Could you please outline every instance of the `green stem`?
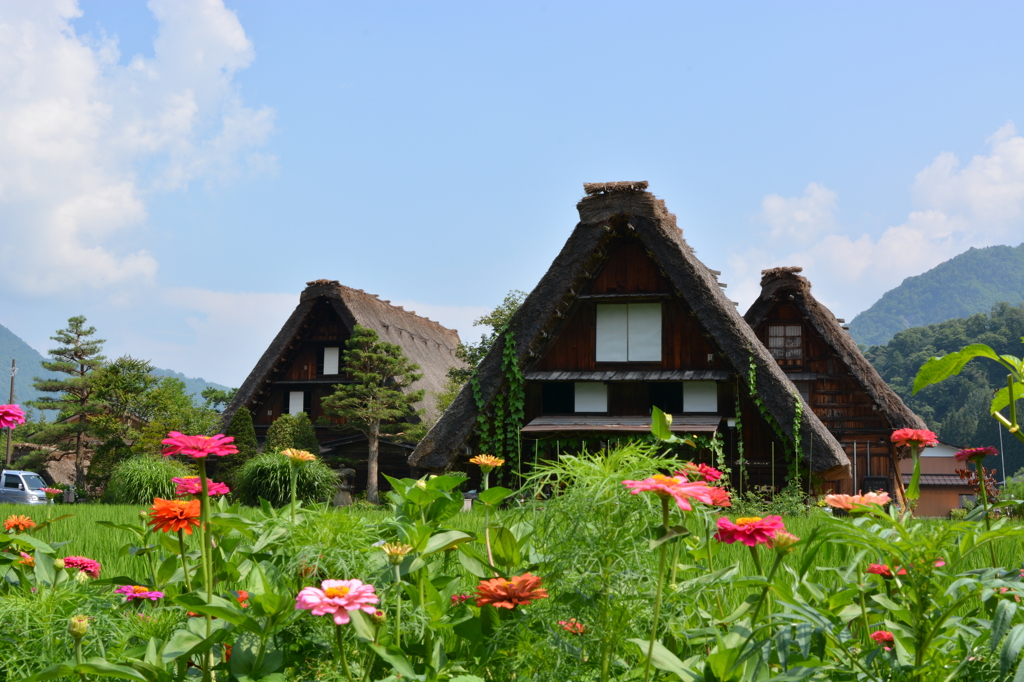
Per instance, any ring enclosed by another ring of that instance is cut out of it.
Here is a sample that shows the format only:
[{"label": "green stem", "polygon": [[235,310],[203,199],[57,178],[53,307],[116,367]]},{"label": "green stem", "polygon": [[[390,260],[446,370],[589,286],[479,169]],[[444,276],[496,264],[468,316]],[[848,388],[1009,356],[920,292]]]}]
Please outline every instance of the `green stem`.
[{"label": "green stem", "polygon": [[155,566],[151,553],[146,553],[151,573],[151,577],[154,587],[160,587],[157,583],[157,578]]},{"label": "green stem", "polygon": [[336,625],[336,642],[346,678],[350,682],[354,682],[350,672],[343,644],[343,634],[341,625]]},{"label": "green stem", "polygon": [[764,571],[762,565],[759,555],[758,556],[757,546],[748,546],[753,559],[758,575],[764,575]]},{"label": "green stem", "polygon": [[402,612],[402,590],[400,570],[400,566],[395,564],[396,598],[396,615],[395,638],[395,643],[397,648],[401,648],[401,634]]},{"label": "green stem", "polygon": [[192,591],[191,581],[189,568],[186,557],[186,549],[183,532],[180,528],[178,534],[180,553],[186,588],[188,592]]},{"label": "green stem", "polygon": [[[201,481],[200,514],[201,546],[205,585],[207,594],[207,604],[212,604],[214,586],[213,581],[211,537],[209,519],[209,506],[208,483],[205,458],[198,458],[198,467]],[[213,652],[212,648],[204,655],[203,678],[204,682],[212,682],[214,675],[212,670],[213,664]],[[212,631],[212,619],[211,615],[206,615],[206,637],[210,638]]]},{"label": "green stem", "polygon": [[[654,644],[656,638],[661,606],[666,556],[666,542],[659,547],[659,563],[654,613],[651,633],[650,637],[644,676],[644,682],[649,682]],[[666,535],[669,530],[669,497],[661,497],[662,507],[663,528]]]},{"label": "green stem", "polygon": [[761,608],[770,590],[771,584],[775,574],[782,561],[784,556],[782,553],[778,553],[767,578],[767,583],[763,590],[755,609],[752,621],[752,627],[755,625],[759,617]]},{"label": "green stem", "polygon": [[[75,637],[74,651],[76,666],[83,664],[82,641],[81,637]],[[88,679],[87,678],[84,672],[78,672],[80,679],[84,682]]]},{"label": "green stem", "polygon": [[[706,547],[708,555],[708,561],[709,573],[714,573],[713,562],[712,526],[710,514],[705,514],[704,519],[705,524]],[[720,591],[716,590],[715,595],[721,617],[724,618],[726,614],[724,610],[724,606],[721,599],[721,595]]]},{"label": "green stem", "polygon": [[[979,490],[982,500],[982,504],[984,511],[984,519],[987,532],[991,533],[991,526],[989,514],[989,507],[987,495],[987,489],[985,477],[986,473],[985,468],[982,466],[980,457],[974,460],[974,462],[979,474]],[[994,543],[990,540],[988,544],[993,568],[998,568],[998,564],[994,549]]]},{"label": "green stem", "polygon": [[297,499],[297,467],[293,461],[290,465],[290,483],[291,503],[290,516],[292,527],[295,523],[295,510]]}]

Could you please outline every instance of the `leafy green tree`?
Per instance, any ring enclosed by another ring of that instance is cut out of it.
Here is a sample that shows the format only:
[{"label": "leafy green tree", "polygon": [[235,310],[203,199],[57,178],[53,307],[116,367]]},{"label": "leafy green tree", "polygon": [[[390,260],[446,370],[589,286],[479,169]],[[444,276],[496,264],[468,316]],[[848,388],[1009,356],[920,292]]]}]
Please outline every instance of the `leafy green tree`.
[{"label": "leafy green tree", "polygon": [[459,343],[455,355],[467,364],[465,368],[454,367],[448,370],[445,388],[436,394],[438,413],[443,412],[452,403],[464,384],[468,381],[476,367],[484,358],[500,334],[504,332],[513,316],[527,296],[525,292],[518,290],[511,290],[500,304],[488,314],[474,320],[473,326],[488,326],[492,330],[487,334],[482,334],[478,343]]},{"label": "leafy green tree", "polygon": [[220,414],[206,407],[196,405],[192,395],[188,393],[184,381],[173,377],[163,377],[155,387],[151,389],[150,398],[156,404],[147,424],[142,425],[138,439],[131,448],[136,454],[158,454],[164,449],[161,442],[171,430],[191,435],[213,435],[220,424]]},{"label": "leafy green tree", "polygon": [[299,412],[292,414],[283,414],[274,421],[268,429],[264,446],[264,452],[279,452],[285,449],[291,448],[308,451],[314,454],[319,454],[320,446],[313,426],[306,413]]},{"label": "leafy green tree", "polygon": [[258,454],[258,444],[251,412],[244,406],[240,406],[233,416],[224,432],[225,435],[234,437],[234,443],[239,453],[230,456],[220,463],[220,476],[226,482],[233,485],[239,470],[243,465]]},{"label": "leafy green tree", "polygon": [[379,440],[381,433],[401,430],[406,426],[402,422],[417,414],[413,404],[423,399],[424,390],[409,391],[410,386],[422,377],[418,366],[407,359],[400,346],[381,341],[375,331],[356,325],[344,353],[345,373],[353,378],[352,383],[336,385],[334,393],[323,400],[324,411],[328,416],[344,419],[346,426],[352,427],[366,435],[369,447],[368,458],[367,501],[378,504],[378,470]]},{"label": "leafy green tree", "polygon": [[219,412],[231,402],[238,390],[237,388],[226,390],[218,389],[214,387],[206,387],[201,392],[201,397],[206,401],[205,406]]},{"label": "leafy green tree", "polygon": [[40,363],[45,370],[68,375],[68,379],[35,379],[33,385],[40,392],[57,394],[43,397],[28,404],[43,410],[58,410],[58,421],[49,423],[34,435],[33,442],[50,444],[65,452],[74,452],[76,486],[85,489],[87,439],[95,435],[94,417],[103,413],[103,405],[95,395],[95,373],[103,366],[105,358],[101,353],[104,340],[92,338],[97,330],[93,327],[86,327],[86,317],[76,316],[69,319],[67,328],[58,331],[51,339],[59,343],[60,347],[47,351],[53,360]]}]

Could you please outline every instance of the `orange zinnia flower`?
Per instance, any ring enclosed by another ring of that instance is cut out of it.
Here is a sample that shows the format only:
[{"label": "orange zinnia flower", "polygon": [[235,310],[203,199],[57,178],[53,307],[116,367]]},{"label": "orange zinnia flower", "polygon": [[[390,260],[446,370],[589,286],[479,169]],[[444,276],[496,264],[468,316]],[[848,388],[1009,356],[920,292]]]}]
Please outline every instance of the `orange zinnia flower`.
[{"label": "orange zinnia flower", "polygon": [[291,448],[289,448],[281,451],[281,454],[288,458],[292,463],[297,465],[315,461],[316,459],[315,455],[307,451]]},{"label": "orange zinnia flower", "polygon": [[469,460],[470,462],[479,466],[486,473],[490,472],[493,468],[498,468],[504,465],[505,460],[488,454],[482,454],[474,457]]},{"label": "orange zinnia flower", "polygon": [[476,590],[476,606],[482,606],[488,604],[501,608],[513,609],[516,605],[527,605],[533,601],[548,597],[546,590],[541,587],[541,578],[525,572],[522,576],[514,576],[509,580],[498,578],[481,581]]},{"label": "orange zinnia flower", "polygon": [[24,532],[29,529],[33,528],[37,525],[32,519],[24,515],[15,515],[11,514],[4,522],[4,530],[8,532],[15,528],[20,532]]},{"label": "orange zinnia flower", "polygon": [[159,498],[154,498],[154,504],[150,510],[150,519],[149,524],[156,530],[164,532],[184,530],[185,533],[191,535],[192,528],[200,526],[200,499],[187,501],[179,500],[166,500]]}]

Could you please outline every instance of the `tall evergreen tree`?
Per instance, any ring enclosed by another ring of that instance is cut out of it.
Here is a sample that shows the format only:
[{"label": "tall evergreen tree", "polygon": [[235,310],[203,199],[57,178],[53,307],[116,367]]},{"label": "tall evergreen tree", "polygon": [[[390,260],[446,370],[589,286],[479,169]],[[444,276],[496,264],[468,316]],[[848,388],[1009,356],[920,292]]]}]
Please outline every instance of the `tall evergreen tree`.
[{"label": "tall evergreen tree", "polygon": [[424,390],[404,392],[423,375],[417,372],[420,367],[407,359],[400,346],[380,341],[376,331],[356,325],[344,353],[345,373],[352,377],[354,383],[337,385],[333,394],[322,402],[326,415],[344,419],[346,425],[361,431],[369,441],[367,488],[367,500],[374,504],[378,503],[379,438],[382,430],[402,429],[401,422],[416,414],[413,404],[423,398]]},{"label": "tall evergreen tree", "polygon": [[103,412],[104,407],[95,395],[95,372],[103,366],[105,358],[101,353],[104,340],[92,338],[96,331],[94,327],[86,327],[86,317],[76,316],[69,319],[67,328],[58,331],[51,339],[59,343],[60,347],[47,351],[53,360],[41,362],[43,369],[68,375],[67,379],[35,379],[33,386],[40,391],[57,395],[45,396],[28,404],[40,409],[59,411],[57,421],[48,424],[33,436],[33,442],[55,445],[60,450],[74,453],[76,485],[84,489],[86,468],[86,439],[94,434],[92,418]]},{"label": "tall evergreen tree", "polygon": [[233,416],[224,432],[225,435],[234,437],[234,444],[238,450],[237,454],[232,455],[218,462],[221,479],[233,485],[236,473],[244,464],[258,454],[258,444],[251,412],[244,406],[240,406]]}]

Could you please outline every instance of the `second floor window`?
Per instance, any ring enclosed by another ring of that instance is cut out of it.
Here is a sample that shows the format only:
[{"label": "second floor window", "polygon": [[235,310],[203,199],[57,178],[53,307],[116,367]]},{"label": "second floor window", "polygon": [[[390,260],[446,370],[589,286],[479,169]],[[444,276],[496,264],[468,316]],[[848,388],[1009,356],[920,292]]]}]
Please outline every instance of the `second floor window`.
[{"label": "second floor window", "polygon": [[596,362],[660,362],[662,358],[662,308],[660,303],[632,303],[628,304],[597,304],[596,327]]},{"label": "second floor window", "polygon": [[782,364],[799,364],[803,358],[802,351],[802,329],[800,325],[769,325],[768,345],[772,356]]}]

